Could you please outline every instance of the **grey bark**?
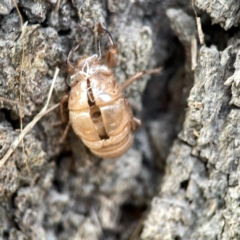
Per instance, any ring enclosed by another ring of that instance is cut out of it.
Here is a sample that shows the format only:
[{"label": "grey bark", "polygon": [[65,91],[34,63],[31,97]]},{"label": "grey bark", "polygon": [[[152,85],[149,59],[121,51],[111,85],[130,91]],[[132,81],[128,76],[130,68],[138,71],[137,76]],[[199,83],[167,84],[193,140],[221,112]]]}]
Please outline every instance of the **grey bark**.
[{"label": "grey bark", "polygon": [[[194,72],[194,83],[187,100],[188,106],[182,130],[175,141],[166,162],[166,172],[160,185],[158,195],[153,199],[150,212],[145,221],[141,239],[240,239],[239,230],[239,211],[238,207],[239,193],[239,122],[238,116],[239,112],[239,47],[238,30],[233,37],[227,41],[225,49],[220,52],[215,45],[208,46],[201,46],[198,51],[197,67]],[[235,11],[239,10],[239,2],[223,1],[196,1],[196,5],[210,13],[214,23],[218,22],[226,29],[239,24],[239,18]],[[192,26],[193,18],[186,23],[186,14],[178,10],[170,9],[166,12],[174,29],[178,29],[184,22],[187,26],[181,28],[182,32],[175,30],[181,40],[184,34],[188,33]]]},{"label": "grey bark", "polygon": [[240,19],[240,12],[239,14],[240,5],[239,1],[234,0],[208,1],[196,0],[195,3],[198,8],[202,10],[207,12],[211,17],[213,25],[214,24],[218,24],[226,30],[230,29],[233,26],[237,27],[238,25],[239,27]]},{"label": "grey bark", "polygon": [[[189,2],[141,1],[61,1],[59,12],[54,12],[54,1],[35,0],[37,1],[18,0],[17,3],[23,16],[24,22],[28,21],[23,37],[21,37],[20,19],[12,1],[5,0],[0,3],[0,159],[4,155],[18,134],[20,112],[22,108],[23,122],[24,127],[44,106],[56,65],[61,68],[50,104],[56,103],[69,91],[65,82],[67,75],[65,62],[70,49],[76,46],[82,37],[83,41],[82,49],[74,53],[73,61],[85,55],[91,56],[96,53],[94,34],[94,28],[100,21],[111,33],[119,51],[118,65],[114,71],[120,84],[137,71],[164,65],[164,71],[158,76],[153,76],[144,93],[149,76],[144,77],[127,89],[125,93],[137,116],[142,116],[143,125],[135,135],[134,145],[127,153],[115,160],[99,159],[91,154],[74,133],[70,132],[65,143],[60,145],[59,140],[63,132],[63,125],[52,126],[61,120],[58,109],[43,117],[24,139],[24,149],[21,143],[0,171],[0,239],[162,239],[239,239],[238,206],[239,193],[238,180],[238,151],[239,79],[239,48],[238,31],[235,31],[231,39],[224,34],[226,45],[223,51],[218,50],[216,46],[210,44],[214,33],[218,37],[219,31],[205,36],[208,45],[197,48],[197,66],[192,72],[192,40],[197,38],[196,22]],[[195,5],[209,14],[214,23],[218,23],[227,30],[239,24],[239,3],[226,1],[204,1],[197,0]],[[19,101],[20,89],[20,74],[23,49],[24,53],[22,72],[22,106],[14,101]],[[210,28],[206,19],[206,13],[198,11],[203,20],[203,26]],[[141,95],[145,96],[142,107]],[[186,112],[186,98],[188,107]]]},{"label": "grey bark", "polygon": [[[0,171],[0,239],[128,239],[134,230],[143,212],[154,193],[158,178],[146,128],[146,123],[136,135],[136,141],[132,149],[120,158],[111,161],[98,159],[84,146],[74,133],[70,132],[64,144],[60,144],[59,141],[65,126],[52,126],[60,121],[59,109],[44,116],[24,139],[24,149],[21,143]],[[0,42],[1,49],[0,54],[0,109],[0,158],[2,158],[19,132],[21,106],[19,102],[20,88],[20,74],[22,69],[22,105],[23,125],[27,125],[41,109],[45,103],[56,65],[61,68],[54,90],[50,104],[58,103],[64,94],[69,91],[65,81],[67,77],[66,66],[66,58],[71,48],[76,46],[82,37],[84,46],[74,54],[72,62],[85,55],[92,55],[97,53],[94,44],[94,28],[100,22],[110,31],[119,49],[118,65],[115,71],[119,84],[136,72],[160,65],[168,58],[168,52],[164,49],[160,49],[152,43],[159,43],[166,46],[166,40],[160,42],[153,30],[154,26],[158,20],[155,8],[157,4],[150,1],[145,3],[138,3],[111,1],[106,2],[96,1],[62,1],[58,13],[54,12],[54,4],[50,1],[31,1],[19,0],[18,6],[23,16],[23,23],[28,21],[22,37],[21,33],[20,19],[12,1],[1,1],[0,6],[0,33],[1,37]],[[141,95],[150,76],[145,76],[126,90],[129,101],[137,113],[141,107]],[[167,134],[161,141],[167,149],[172,142]],[[163,56],[158,60],[154,55],[154,47],[156,55]],[[165,120],[164,125],[170,127],[169,121]],[[172,36],[169,30],[165,30],[167,35]],[[23,49],[24,53],[23,64],[21,69]]]}]

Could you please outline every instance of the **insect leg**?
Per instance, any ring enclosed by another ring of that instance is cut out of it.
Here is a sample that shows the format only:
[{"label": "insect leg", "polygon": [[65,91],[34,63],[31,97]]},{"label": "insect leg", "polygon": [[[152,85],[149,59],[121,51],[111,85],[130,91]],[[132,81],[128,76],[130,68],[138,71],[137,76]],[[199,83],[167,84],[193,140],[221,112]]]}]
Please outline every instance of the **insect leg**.
[{"label": "insect leg", "polygon": [[137,80],[141,77],[146,74],[157,74],[161,72],[162,68],[160,67],[161,68],[151,69],[147,70],[138,72],[126,80],[121,86],[122,90],[123,90],[133,83],[133,82]]},{"label": "insect leg", "polygon": [[68,103],[69,95],[68,96],[67,94],[63,96],[60,103],[60,111],[61,119],[62,123],[64,123],[68,122],[68,118],[66,116],[66,109],[65,105],[67,101]]},{"label": "insect leg", "polygon": [[64,132],[59,140],[59,143],[63,143],[65,140],[68,133],[70,129],[71,123],[69,120],[68,123],[66,127],[65,128]]},{"label": "insect leg", "polygon": [[118,51],[117,47],[114,45],[110,46],[109,46],[106,52],[105,60],[106,64],[110,67],[115,67],[117,65]]},{"label": "insect leg", "polygon": [[131,124],[131,128],[132,130],[136,130],[140,125],[141,127],[141,120],[137,118],[133,117]]},{"label": "insect leg", "polygon": [[63,96],[61,100],[59,105],[60,109],[60,113],[61,121],[55,122],[50,125],[53,127],[55,127],[60,126],[67,123],[69,121],[66,113],[67,111],[67,109],[65,105],[68,100],[69,96],[67,94]]},{"label": "insect leg", "polygon": [[69,94],[68,96],[67,94],[63,96],[60,103],[60,111],[62,124],[65,124],[67,121],[67,126],[66,126],[64,131],[59,141],[59,143],[63,143],[66,138],[67,135],[69,131],[71,124],[67,116],[66,112],[66,108],[65,104],[67,103],[69,99]]}]

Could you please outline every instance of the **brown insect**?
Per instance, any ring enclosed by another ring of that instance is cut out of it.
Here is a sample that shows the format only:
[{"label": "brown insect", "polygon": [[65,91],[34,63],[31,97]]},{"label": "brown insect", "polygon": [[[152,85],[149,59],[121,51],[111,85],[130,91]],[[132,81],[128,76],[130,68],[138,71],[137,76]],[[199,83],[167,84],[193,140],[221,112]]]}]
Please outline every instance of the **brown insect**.
[{"label": "brown insect", "polygon": [[99,24],[97,25],[98,32],[107,36],[109,45],[106,51],[104,60],[101,54],[100,40],[98,43],[99,51],[99,55],[95,55],[79,59],[76,64],[71,63],[70,59],[74,51],[78,49],[82,41],[73,49],[70,52],[67,59],[67,69],[72,83],[70,85],[71,89],[70,94],[63,98],[62,103],[68,99],[68,105],[70,122],[67,127],[71,124],[74,131],[81,139],[86,146],[97,156],[105,158],[114,158],[120,156],[128,150],[132,144],[133,140],[133,132],[142,122],[138,119],[134,118],[130,107],[122,91],[133,82],[138,79],[143,75],[148,73],[158,73],[162,69],[156,69],[140,72],[131,77],[121,86],[118,85],[112,69],[117,63],[117,58],[118,52],[117,48],[114,44],[110,33]]}]

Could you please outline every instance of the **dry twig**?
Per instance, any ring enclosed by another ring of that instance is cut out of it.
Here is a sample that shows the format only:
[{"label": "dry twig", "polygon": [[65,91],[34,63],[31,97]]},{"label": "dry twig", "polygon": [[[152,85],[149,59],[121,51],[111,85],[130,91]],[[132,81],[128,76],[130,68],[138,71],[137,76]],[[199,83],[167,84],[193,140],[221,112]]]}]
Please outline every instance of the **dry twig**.
[{"label": "dry twig", "polygon": [[195,14],[195,16],[197,28],[199,40],[201,45],[205,44],[204,39],[204,34],[202,30],[201,20],[200,17],[197,16],[197,14],[194,4],[195,6],[194,0],[192,0],[192,7]]}]

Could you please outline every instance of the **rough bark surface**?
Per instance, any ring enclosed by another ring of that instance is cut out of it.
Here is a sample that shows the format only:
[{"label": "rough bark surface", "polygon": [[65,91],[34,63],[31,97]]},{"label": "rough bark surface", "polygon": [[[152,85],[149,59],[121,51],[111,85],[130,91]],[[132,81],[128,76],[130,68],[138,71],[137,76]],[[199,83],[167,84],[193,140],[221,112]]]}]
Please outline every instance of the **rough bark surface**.
[{"label": "rough bark surface", "polygon": [[[170,100],[176,92],[175,87],[180,94],[184,80],[181,73],[182,48],[170,28],[165,12],[167,6],[160,2],[98,1],[68,1],[62,0],[58,11],[54,12],[56,1],[35,0],[37,1],[20,0],[16,1],[22,17],[24,28],[21,30],[21,19],[13,1],[5,0],[0,3],[0,149],[0,160],[19,133],[21,114],[23,118],[23,127],[27,125],[45,104],[56,65],[61,69],[55,85],[50,105],[58,103],[69,90],[66,84],[67,73],[65,61],[70,49],[78,44],[79,40],[83,39],[82,49],[74,53],[72,62],[85,55],[91,56],[96,53],[94,29],[99,22],[110,31],[119,51],[118,65],[115,70],[117,80],[121,83],[136,72],[157,66],[162,66],[168,61],[173,60],[160,75],[154,77],[153,82],[145,93],[144,107],[142,108],[141,98],[149,76],[145,76],[127,89],[126,94],[137,116],[142,116],[143,125],[136,134],[134,145],[126,154],[112,161],[96,158],[71,131],[63,145],[58,142],[65,127],[57,124],[60,120],[59,110],[54,110],[41,119],[37,125],[28,133],[0,171],[0,239],[129,239],[154,195],[160,174],[157,169],[163,170],[163,161],[167,155],[173,140],[180,126],[182,109],[185,101],[177,102],[177,108]],[[166,133],[158,136],[159,130]]]},{"label": "rough bark surface", "polygon": [[[239,69],[239,32],[235,30],[232,38],[228,38],[223,51],[219,51],[218,46],[222,47],[223,38],[219,38],[218,45],[201,46],[198,51],[197,67],[194,72],[194,83],[187,100],[188,106],[182,130],[175,141],[166,162],[165,175],[160,185],[158,195],[153,199],[151,209],[144,224],[141,239],[240,239],[239,224],[239,145]],[[218,22],[226,29],[239,23],[238,16],[232,9],[239,9],[239,1],[225,1],[225,7],[223,1],[196,1],[196,5],[210,13],[214,23]],[[182,28],[182,32],[175,31],[181,40],[183,33],[188,32],[194,19],[189,19],[188,23],[183,19],[187,16],[178,10],[170,9],[166,12],[175,30],[181,23],[180,18],[187,24]],[[221,36],[222,31],[212,28],[212,36]],[[209,35],[204,36],[210,44],[212,40]],[[203,28],[209,27],[203,19]],[[216,11],[219,15],[216,21]],[[175,18],[176,12],[179,17]]]},{"label": "rough bark surface", "polygon": [[[125,93],[136,115],[142,117],[143,125],[136,133],[134,145],[127,153],[115,160],[101,159],[94,157],[71,130],[63,145],[58,142],[64,131],[64,126],[56,125],[60,120],[60,114],[58,109],[51,112],[40,120],[38,124],[30,131],[0,171],[0,239],[62,239],[184,239],[240,239],[238,202],[239,198],[239,162],[238,120],[240,101],[240,73],[239,31],[230,27],[239,25],[239,1],[195,1],[205,35],[206,46],[193,49],[193,42],[198,38],[194,12],[189,1],[124,1],[62,0],[58,11],[54,12],[56,1],[46,0],[16,0],[24,23],[29,22],[21,29],[21,20],[12,0],[3,0],[0,4],[0,160],[19,133],[21,114],[23,118],[23,126],[29,123],[40,110],[44,106],[56,65],[61,69],[55,85],[50,104],[58,103],[69,90],[66,84],[67,74],[65,61],[70,49],[78,44],[79,40],[84,39],[81,49],[74,53],[73,61],[85,55],[91,56],[97,52],[95,46],[95,27],[99,22],[110,31],[119,51],[118,66],[114,69],[119,84],[138,71],[159,66],[164,66],[162,73],[157,76],[145,76],[128,88]],[[213,23],[220,24],[227,32],[213,26],[209,21],[209,15]],[[197,53],[196,68],[192,70],[195,53]]]},{"label": "rough bark surface", "polygon": [[202,0],[195,0],[195,3],[198,8],[202,10],[207,12],[211,17],[213,25],[214,24],[220,24],[220,26],[227,30],[234,26],[236,27],[239,26],[240,20],[240,2],[236,0],[221,0],[217,1],[209,0],[206,1]]}]

